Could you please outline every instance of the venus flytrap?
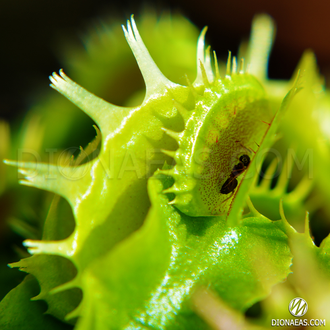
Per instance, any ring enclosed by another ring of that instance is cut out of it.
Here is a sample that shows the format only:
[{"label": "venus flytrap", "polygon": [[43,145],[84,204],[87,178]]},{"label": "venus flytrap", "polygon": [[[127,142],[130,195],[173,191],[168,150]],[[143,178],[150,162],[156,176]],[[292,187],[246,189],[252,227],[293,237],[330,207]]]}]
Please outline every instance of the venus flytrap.
[{"label": "venus flytrap", "polygon": [[[287,212],[291,214],[298,207],[300,219],[306,208],[311,212],[320,208],[323,198],[327,200],[329,196],[328,181],[328,172],[329,162],[328,143],[329,94],[324,85],[324,78],[320,75],[315,56],[311,50],[305,51],[290,81],[274,81],[267,79],[268,58],[274,35],[274,25],[269,17],[263,15],[256,18],[253,23],[251,40],[245,54],[251,66],[250,71],[259,78],[268,94],[272,108],[278,107],[287,91],[296,78],[299,70],[301,77],[301,92],[292,100],[291,109],[283,119],[281,130],[281,138],[275,147],[281,152],[286,154],[286,161],[292,161],[297,170],[304,173],[304,178],[299,185],[299,189],[305,189],[311,191],[311,186],[315,187],[319,197],[305,200],[306,205],[294,205],[293,199],[297,197],[298,204],[305,199],[298,196],[286,194],[284,190],[279,191],[280,188],[272,192],[268,188],[268,193],[259,189],[257,193],[262,200],[277,194],[277,201],[283,192],[284,204]],[[305,193],[301,191],[301,197]],[[327,204],[322,207],[328,208]]]},{"label": "venus flytrap", "polygon": [[[264,83],[272,28],[271,21],[264,17],[257,22],[269,26],[262,35],[255,34],[250,48],[251,70],[257,77],[248,72],[243,61],[238,64],[236,58],[228,57],[226,75],[220,77],[216,55],[211,58],[210,48],[205,47],[205,29],[201,32],[197,45],[196,78],[185,85],[176,84],[164,76],[148,52],[132,17],[123,30],[127,41],[136,59],[146,85],[146,94],[141,105],[134,107],[115,106],[96,96],[74,82],[61,71],[51,76],[51,86],[70,100],[97,123],[97,139],[86,148],[87,155],[99,148],[99,154],[92,160],[83,163],[82,156],[68,164],[52,164],[6,161],[9,165],[17,166],[25,178],[21,183],[53,192],[66,199],[72,209],[75,226],[66,221],[66,211],[62,213],[60,201],[54,201],[47,217],[42,240],[28,240],[24,242],[32,256],[10,265],[34,275],[40,284],[41,292],[34,299],[46,300],[48,307],[48,313],[65,322],[75,324],[78,330],[97,329],[207,329],[205,322],[195,314],[189,298],[199,286],[210,286],[229,306],[241,312],[269,294],[273,285],[284,280],[289,275],[292,256],[288,242],[295,231],[286,221],[281,208],[282,220],[273,222],[258,212],[248,198],[249,192],[258,199],[258,190],[253,185],[266,151],[273,142],[283,116],[302,84],[298,76],[280,105],[270,101],[267,91],[257,79]],[[241,155],[248,155],[250,160],[243,174],[236,176],[237,184],[229,194],[220,192],[224,184],[242,164]],[[251,213],[242,215],[242,210],[247,205]],[[5,318],[2,324],[13,324],[13,320]],[[14,295],[9,295],[2,304],[6,305]],[[260,47],[266,39],[267,45]]]},{"label": "venus flytrap", "polygon": [[[300,96],[299,94],[292,104],[292,109],[283,122],[283,129],[288,132],[283,138],[282,145],[286,146],[290,143],[298,146],[294,159],[299,170],[304,172],[313,182],[315,189],[319,195],[318,200],[326,200],[330,197],[327,183],[329,178],[329,173],[327,169],[330,165],[329,152],[327,119],[329,111],[329,93],[324,86],[323,79],[320,75],[317,68],[315,55],[310,51],[306,51],[303,56],[300,62],[300,66],[303,70],[305,84]],[[298,124],[293,126],[290,130],[288,129],[292,120],[296,120]],[[328,203],[322,205],[329,213]],[[303,129],[309,124],[309,130]]]},{"label": "venus flytrap", "polygon": [[[100,323],[100,328],[111,328],[129,329],[154,327],[158,329],[197,329],[204,328],[205,324],[193,314],[189,302],[189,297],[198,285],[211,285],[226,302],[237,309],[242,310],[256,299],[267,294],[269,286],[286,277],[291,261],[291,254],[286,245],[286,235],[275,224],[264,218],[257,217],[245,219],[242,227],[227,228],[223,218],[215,217],[190,217],[178,211],[168,203],[168,199],[161,191],[174,182],[160,172],[148,181],[152,207],[144,225],[131,238],[124,241],[102,258],[102,268],[93,267],[90,274],[85,273],[85,280],[88,297],[86,304],[108,306],[103,309],[94,309],[92,314],[88,312],[89,306],[82,310],[82,317],[78,323],[78,329],[87,329],[92,319],[96,317]],[[157,238],[156,233],[150,227],[152,222],[154,226],[158,221],[162,221],[163,237],[168,237],[164,242],[158,238],[159,244],[155,245],[144,243]],[[263,265],[256,268],[260,252],[259,248],[263,250],[265,259]],[[142,259],[134,256],[148,246],[148,251]],[[115,273],[106,275],[102,269],[116,269]],[[95,296],[94,291],[102,292],[108,287],[107,293]],[[165,271],[159,266],[160,260],[159,255],[162,259],[161,264],[167,267]],[[152,282],[145,282],[152,273]],[[153,282],[158,284],[150,287]],[[278,260],[274,264],[271,260]],[[152,253],[156,249],[157,254]]]},{"label": "venus flytrap", "polygon": [[[211,69],[209,53],[204,51],[204,29],[198,43],[197,58],[197,79],[187,87],[174,84],[162,75],[146,49],[133,20],[124,29],[125,35],[137,60],[146,84],[146,96],[141,106],[137,108],[124,108],[111,105],[91,94],[72,81],[60,71],[60,76],[54,74],[51,78],[53,87],[70,99],[95,120],[99,127],[103,138],[99,156],[90,162],[75,167],[71,167],[37,164],[38,175],[27,177],[22,183],[55,192],[68,200],[73,210],[76,226],[73,232],[67,239],[59,241],[26,241],[25,245],[29,248],[30,253],[39,254],[52,254],[64,257],[71,261],[77,269],[77,275],[70,281],[51,291],[56,294],[62,291],[78,287],[84,292],[82,280],[92,261],[100,257],[114,245],[139,226],[146,212],[140,209],[144,199],[147,210],[148,201],[142,193],[145,179],[139,180],[134,173],[126,173],[122,180],[115,179],[119,174],[121,161],[130,151],[140,160],[146,148],[153,148],[151,140],[158,142],[163,138],[162,149],[168,150],[176,145],[170,140],[165,141],[162,129],[172,138],[177,134],[174,120],[171,127],[163,127],[161,119],[165,116],[175,117],[178,112],[186,123],[186,127],[179,142],[178,157],[173,156],[177,164],[173,169],[165,172],[175,178],[182,187],[188,187],[188,195],[175,204],[189,215],[189,211],[195,216],[203,215],[204,211],[188,204],[196,198],[198,206],[200,187],[194,192],[190,192],[187,182],[180,182],[181,178],[189,176],[185,167],[190,168],[185,164],[179,164],[181,154],[187,159],[192,157],[188,155],[202,143],[208,143],[211,148],[215,146],[216,160],[221,160],[221,151],[228,155],[226,161],[222,161],[218,170],[211,178],[212,188],[212,195],[221,196],[217,190],[225,178],[218,179],[223,170],[228,176],[232,166],[229,162],[231,157],[230,150],[245,148],[244,144],[249,146],[254,138],[261,139],[257,136],[253,136],[253,124],[257,124],[265,130],[267,126],[262,121],[263,117],[256,121],[244,108],[254,110],[252,104],[262,111],[267,109],[261,86],[241,68],[240,73],[236,73],[235,59],[228,62],[228,71],[225,80],[215,77]],[[133,200],[129,207],[119,213],[112,212],[126,193],[126,189],[137,181],[138,185],[133,193],[125,195]],[[206,115],[211,115],[213,105],[223,118],[211,120],[211,129],[206,125],[202,127]],[[114,178],[110,177],[104,172],[106,164],[110,163],[109,152],[114,150]],[[17,163],[22,174],[28,174],[27,170],[35,169],[34,163]],[[66,317],[69,319],[80,315],[86,303],[84,297],[78,308]],[[29,271],[33,258],[20,261],[15,265]],[[211,207],[206,211],[211,216],[215,206],[221,204],[221,200],[213,197]],[[143,178],[149,170],[143,162],[139,161],[138,166]],[[45,180],[46,173],[51,173],[56,176],[57,180]],[[239,136],[240,142],[236,141],[238,133],[244,131],[244,125],[248,127],[247,132]],[[139,125],[138,116],[149,122],[147,128],[144,123]],[[191,136],[195,136],[196,141],[191,147],[189,143]],[[221,135],[222,131],[231,133],[225,140]],[[236,104],[237,95],[241,91],[241,103]],[[122,228],[120,232],[111,232],[112,227]],[[39,298],[46,299],[47,292],[42,292]],[[203,176],[203,167],[197,171]],[[55,309],[48,300],[50,310]],[[235,118],[238,117],[235,134]],[[78,175],[79,181],[71,180]],[[169,155],[175,155],[167,151],[163,151]],[[120,147],[126,144],[126,150]],[[205,205],[211,205],[207,199]],[[211,166],[216,162],[211,159]],[[98,244],[90,247],[97,240]],[[224,121],[226,127],[221,126]],[[136,217],[139,212],[142,216]],[[207,269],[206,264],[202,268]]]},{"label": "venus flytrap", "polygon": [[[182,95],[182,90],[189,90],[187,87],[176,85],[165,78],[153,62],[144,45],[132,20],[134,35],[130,24],[125,32],[127,39],[136,55],[146,83],[147,89],[145,100],[139,108],[125,108],[112,105],[91,94],[73,82],[61,72],[61,76],[55,75],[51,78],[52,86],[69,98],[73,99],[82,109],[94,119],[100,128],[103,138],[99,156],[93,161],[74,168],[42,164],[37,164],[38,176],[28,177],[21,183],[52,191],[66,198],[71,206],[76,220],[76,227],[73,233],[65,240],[48,242],[39,241],[26,241],[25,244],[31,253],[45,253],[63,256],[74,262],[79,271],[74,281],[62,287],[62,290],[79,286],[80,272],[88,263],[88,258],[94,259],[92,251],[97,254],[104,252],[137,228],[143,220],[149,204],[146,194],[146,175],[149,171],[144,160],[145,151],[154,148],[153,143],[163,140],[162,146],[167,149],[176,146],[171,140],[163,137],[162,124],[161,119],[166,115],[172,117],[173,107],[173,95],[169,95],[167,89],[172,88],[178,102],[184,102],[191,96],[189,92]],[[138,169],[144,178],[140,181],[135,173],[127,172],[122,178],[118,179],[123,160],[129,152],[139,160]],[[97,247],[91,251],[88,244],[89,240],[94,241],[94,234],[106,233],[103,237],[104,243],[99,242]],[[28,174],[28,170],[35,169],[36,163],[19,163],[20,171],[24,174]],[[109,157],[113,151],[114,177],[109,177],[105,171],[110,163]],[[44,180],[48,172],[56,176],[56,180]],[[104,198],[95,200],[94,189],[98,190]],[[125,199],[131,199],[130,208],[125,207]],[[163,97],[161,108],[157,98],[157,94]],[[80,251],[84,247],[88,249],[87,255]],[[77,176],[82,178],[78,182],[71,179]],[[141,115],[145,122],[138,121]],[[122,145],[131,145],[126,150]],[[149,65],[154,68],[150,72]],[[14,161],[6,163],[14,165]],[[116,227],[116,232],[110,229]],[[115,196],[112,191],[117,191]],[[132,130],[134,138],[132,142]],[[22,263],[16,265],[22,267]],[[173,124],[172,129],[177,127]]]}]

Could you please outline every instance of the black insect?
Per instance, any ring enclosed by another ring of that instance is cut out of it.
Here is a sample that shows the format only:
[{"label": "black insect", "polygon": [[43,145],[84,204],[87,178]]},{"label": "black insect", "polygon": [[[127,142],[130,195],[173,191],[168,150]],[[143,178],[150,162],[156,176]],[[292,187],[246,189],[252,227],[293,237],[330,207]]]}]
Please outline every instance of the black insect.
[{"label": "black insect", "polygon": [[242,155],[239,159],[240,163],[234,166],[229,178],[225,181],[220,190],[220,193],[224,194],[228,194],[234,191],[238,184],[237,177],[244,172],[250,163],[250,157],[247,155]]},{"label": "black insect", "polygon": [[220,193],[224,194],[228,194],[230,193],[237,187],[238,183],[237,179],[233,177],[231,177],[227,179],[221,188]]}]

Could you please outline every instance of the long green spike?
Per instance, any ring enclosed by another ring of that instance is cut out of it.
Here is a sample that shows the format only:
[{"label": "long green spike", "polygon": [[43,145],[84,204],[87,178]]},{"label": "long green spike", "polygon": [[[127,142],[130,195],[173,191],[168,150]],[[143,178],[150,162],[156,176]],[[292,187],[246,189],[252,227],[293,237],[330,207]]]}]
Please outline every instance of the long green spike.
[{"label": "long green spike", "polygon": [[124,33],[126,39],[135,57],[139,67],[144,79],[146,86],[146,93],[145,100],[148,100],[155,92],[159,93],[160,90],[164,90],[168,88],[175,88],[176,84],[167,79],[160,70],[152,58],[143,41],[136,26],[133,14],[130,21],[127,21],[127,29],[123,24],[122,26]]},{"label": "long green spike", "polygon": [[[20,184],[34,187],[56,193],[68,200],[71,205],[74,205],[77,195],[79,195],[79,190],[82,185],[81,180],[82,178],[84,182],[93,180],[91,179],[89,171],[93,163],[88,163],[78,166],[65,166],[41,163],[27,162],[21,162],[5,160],[3,161],[8,165],[18,167],[18,171],[26,177],[20,181]],[[77,184],[77,180],[79,180],[79,185]]]},{"label": "long green spike", "polygon": [[113,131],[119,127],[124,118],[128,115],[132,108],[127,108],[116,106],[94,95],[70,79],[61,69],[58,74],[54,72],[50,78],[51,82],[50,86],[69,99],[95,121],[100,128],[101,132],[106,133]]}]

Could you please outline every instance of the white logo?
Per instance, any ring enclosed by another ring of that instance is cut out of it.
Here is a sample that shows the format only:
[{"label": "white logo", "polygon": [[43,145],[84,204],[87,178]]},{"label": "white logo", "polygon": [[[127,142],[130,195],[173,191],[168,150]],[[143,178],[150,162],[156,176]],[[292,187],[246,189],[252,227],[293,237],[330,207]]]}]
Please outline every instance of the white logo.
[{"label": "white logo", "polygon": [[303,299],[299,297],[297,297],[292,300],[289,305],[289,310],[290,314],[296,317],[300,317],[306,314],[307,310],[308,310],[308,306],[307,302]]}]

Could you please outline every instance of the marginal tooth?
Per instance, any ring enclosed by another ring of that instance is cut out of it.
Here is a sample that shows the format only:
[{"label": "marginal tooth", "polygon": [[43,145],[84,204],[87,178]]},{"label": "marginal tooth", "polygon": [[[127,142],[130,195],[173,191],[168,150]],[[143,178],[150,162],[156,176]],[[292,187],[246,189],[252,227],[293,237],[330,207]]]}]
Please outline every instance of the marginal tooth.
[{"label": "marginal tooth", "polygon": [[240,62],[239,73],[240,74],[244,74],[244,66],[245,62],[244,64],[244,58],[241,58]]},{"label": "marginal tooth", "polygon": [[263,176],[263,178],[259,187],[262,189],[266,190],[270,190],[271,188],[272,181],[274,177],[278,164],[278,159],[276,158],[274,158],[271,162],[269,166],[267,168]]},{"label": "marginal tooth", "polygon": [[73,245],[71,241],[67,239],[68,240],[62,241],[45,241],[25,240],[23,243],[24,246],[27,247],[29,253],[32,254],[46,254],[57,255],[65,257],[69,259],[71,259],[74,254],[75,250],[72,246]]},{"label": "marginal tooth", "polygon": [[181,137],[181,133],[170,130],[163,127],[161,129],[168,135],[177,141],[179,141]]},{"label": "marginal tooth", "polygon": [[169,169],[165,170],[161,169],[158,169],[157,171],[157,175],[158,173],[163,174],[168,176],[172,176],[174,172],[173,173],[173,169]]},{"label": "marginal tooth", "polygon": [[92,167],[92,162],[81,165],[75,167],[69,166],[54,165],[50,164],[29,162],[21,162],[5,160],[4,162],[8,165],[19,167],[18,171],[26,177],[18,182],[23,185],[30,186],[37,188],[42,189],[56,193],[67,199],[71,205],[76,201],[76,195],[79,194],[80,185],[76,183],[81,180],[92,180],[88,173]]},{"label": "marginal tooth", "polygon": [[283,222],[285,228],[286,234],[287,234],[289,238],[293,236],[296,232],[296,231],[289,223],[285,216],[284,212],[283,203],[283,199],[281,199],[280,202],[279,210],[281,218]]},{"label": "marginal tooth", "polygon": [[226,76],[227,78],[231,76],[231,51],[228,51],[228,55],[226,69]]},{"label": "marginal tooth", "polygon": [[170,157],[175,158],[176,152],[171,150],[169,150],[161,149],[161,152]]},{"label": "marginal tooth", "polygon": [[169,176],[173,177],[174,179],[179,177],[180,175],[180,174],[176,172],[178,171],[175,171],[174,167],[173,169],[165,170],[159,170],[159,173]]},{"label": "marginal tooth", "polygon": [[306,211],[305,218],[305,224],[304,233],[307,238],[312,240],[311,235],[309,221],[309,213],[310,212]]},{"label": "marginal tooth", "polygon": [[173,193],[177,194],[180,193],[180,189],[174,184],[173,186],[164,190],[163,189],[163,193],[167,194],[169,193]]},{"label": "marginal tooth", "polygon": [[173,103],[175,108],[178,110],[180,114],[185,113],[186,113],[190,110],[188,109],[183,105],[174,99],[173,98]]},{"label": "marginal tooth", "polygon": [[261,217],[265,218],[255,207],[252,202],[249,196],[248,195],[247,201],[246,199],[247,205],[251,213],[256,217]]},{"label": "marginal tooth", "polygon": [[[294,203],[299,201],[303,201],[310,193],[313,187],[314,182],[309,177],[307,174],[298,184],[295,188],[295,189],[290,192],[287,197],[287,201],[291,203]],[[317,200],[319,201],[319,197]],[[311,211],[311,209],[308,210]]]},{"label": "marginal tooth", "polygon": [[81,316],[82,307],[82,303],[84,302],[80,302],[80,304],[72,311],[65,316],[65,320],[68,321],[71,319],[73,319],[77,317]]},{"label": "marginal tooth", "polygon": [[50,76],[51,83],[51,87],[56,90],[74,103],[97,123],[101,131],[106,132],[110,131],[118,127],[122,120],[124,118],[128,115],[132,108],[127,108],[116,106],[94,95],[73,81],[65,75],[62,68],[59,73],[60,75],[54,72],[52,76]]},{"label": "marginal tooth", "polygon": [[200,63],[202,63],[204,68],[205,60],[205,36],[207,29],[207,27],[204,27],[199,36],[197,46],[197,76],[193,84],[196,85],[202,84],[203,82],[203,76],[201,67]]},{"label": "marginal tooth", "polygon": [[[18,171],[18,173],[22,174],[23,176],[27,177],[29,173],[26,169],[19,168]],[[8,162],[5,164],[12,165],[14,165],[13,161],[11,164]]]},{"label": "marginal tooth", "polygon": [[73,289],[71,288],[81,287],[80,282],[78,276],[75,277],[75,278],[54,288],[48,293],[53,294],[54,294],[68,290]]},{"label": "marginal tooth", "polygon": [[237,61],[236,56],[234,56],[232,62],[232,74],[237,74]]},{"label": "marginal tooth", "polygon": [[213,51],[214,58],[215,74],[215,79],[216,79],[220,80],[220,76],[219,67],[217,56],[215,51]]},{"label": "marginal tooth", "polygon": [[194,83],[191,83],[191,82],[188,77],[189,76],[185,75],[186,80],[188,88],[189,88],[192,94],[195,99],[202,95],[202,94],[199,93],[194,86],[194,85],[196,81],[196,79]]},{"label": "marginal tooth", "polygon": [[150,55],[140,35],[135,22],[133,14],[130,21],[127,21],[127,30],[123,25],[122,27],[127,41],[136,59],[138,65],[140,69],[146,85],[146,93],[145,100],[149,99],[155,92],[164,91],[168,88],[172,88],[178,86],[166,78],[160,70]]},{"label": "marginal tooth", "polygon": [[208,80],[208,81],[213,82],[215,77],[212,69],[211,62],[211,48],[212,47],[208,46],[205,52],[205,69]]},{"label": "marginal tooth", "polygon": [[72,206],[76,201],[77,196],[81,195],[82,183],[87,184],[92,182],[91,171],[94,165],[95,161],[93,161],[77,166],[65,166],[41,163],[11,161],[5,160],[6,165],[16,166],[19,168],[19,172],[24,174],[25,178],[19,181],[20,184],[46,190],[58,194],[67,199]]},{"label": "marginal tooth", "polygon": [[278,179],[277,184],[273,192],[275,194],[279,195],[283,195],[286,191],[289,181],[289,180],[291,177],[292,170],[294,165],[292,157],[286,157],[280,174]]},{"label": "marginal tooth", "polygon": [[26,265],[22,260],[25,260],[23,259],[17,262],[10,263],[7,265],[11,268],[21,268],[19,269],[23,270],[28,267]]},{"label": "marginal tooth", "polygon": [[263,82],[267,77],[267,73],[269,56],[273,43],[275,26],[273,20],[267,15],[259,15],[253,20],[252,29],[247,55],[246,59],[249,64],[249,72],[255,76]]},{"label": "marginal tooth", "polygon": [[41,300],[45,300],[45,299],[47,295],[48,294],[42,291],[36,296],[31,298],[30,300],[33,301]]},{"label": "marginal tooth", "polygon": [[208,88],[210,87],[210,83],[208,79],[204,64],[203,65],[202,61],[200,61],[200,67],[202,75],[202,78],[204,86]]},{"label": "marginal tooth", "polygon": [[170,188],[163,190],[164,195],[165,194],[169,194],[174,193],[175,195],[176,191],[177,190]]}]

